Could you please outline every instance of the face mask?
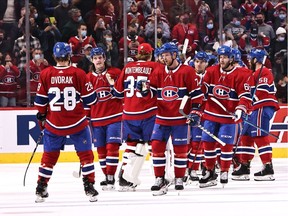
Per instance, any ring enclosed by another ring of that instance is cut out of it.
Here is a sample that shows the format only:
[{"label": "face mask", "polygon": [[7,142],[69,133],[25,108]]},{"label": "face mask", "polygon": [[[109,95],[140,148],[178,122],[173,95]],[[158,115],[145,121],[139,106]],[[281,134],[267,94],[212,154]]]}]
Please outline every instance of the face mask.
[{"label": "face mask", "polygon": [[188,24],[189,22],[189,18],[184,18],[183,21],[184,24]]},{"label": "face mask", "polygon": [[87,33],[87,31],[83,30],[85,31],[81,31],[81,35],[82,37],[86,37]]},{"label": "face mask", "polygon": [[279,36],[278,39],[278,41],[282,41],[281,42],[285,40],[285,37]]},{"label": "face mask", "polygon": [[79,23],[82,19],[82,16],[78,17],[78,21]]},{"label": "face mask", "polygon": [[112,40],[112,38],[105,38],[107,42],[111,42]]},{"label": "face mask", "polygon": [[36,54],[34,57],[34,60],[38,60],[42,57],[41,56],[40,54]]},{"label": "face mask", "polygon": [[132,31],[128,34],[132,37],[135,37],[137,33],[135,32],[137,31]]},{"label": "face mask", "polygon": [[257,34],[250,34],[251,39],[252,38],[256,38],[257,36]]},{"label": "face mask", "polygon": [[209,29],[213,29],[214,25],[212,24],[207,24],[207,28]]},{"label": "face mask", "polygon": [[279,14],[279,18],[282,20],[284,20],[286,18],[286,14]]},{"label": "face mask", "polygon": [[161,39],[163,35],[162,36],[162,32],[158,32],[157,34],[157,38],[160,39]]},{"label": "face mask", "polygon": [[256,21],[259,25],[263,24],[264,21],[261,19],[257,19]]},{"label": "face mask", "polygon": [[49,26],[51,24],[49,23],[44,23],[43,27],[44,25],[44,29],[45,28]]},{"label": "face mask", "polygon": [[236,20],[238,21],[236,21],[233,23],[237,26],[240,26],[241,22],[240,24],[240,21]]}]

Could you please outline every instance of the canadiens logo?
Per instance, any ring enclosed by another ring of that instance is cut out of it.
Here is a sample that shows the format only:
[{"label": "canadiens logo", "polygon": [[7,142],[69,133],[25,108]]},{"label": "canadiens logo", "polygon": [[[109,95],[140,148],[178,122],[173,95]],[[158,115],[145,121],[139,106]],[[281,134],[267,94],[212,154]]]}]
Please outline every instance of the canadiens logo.
[{"label": "canadiens logo", "polygon": [[39,81],[40,73],[41,72],[35,72],[30,74],[30,78],[34,81],[38,81],[37,82]]},{"label": "canadiens logo", "polygon": [[113,95],[111,93],[110,87],[103,87],[96,89],[96,91],[98,98],[100,102],[106,101],[113,97]]},{"label": "canadiens logo", "polygon": [[230,88],[220,85],[218,85],[214,87],[213,90],[213,95],[216,95],[214,96],[220,99],[227,99],[229,98]]},{"label": "canadiens logo", "polygon": [[161,96],[162,97],[164,101],[173,101],[179,98],[178,92],[178,88],[176,87],[170,86],[166,86],[168,87],[165,87],[162,89]]},{"label": "canadiens logo", "polygon": [[15,76],[12,76],[8,75],[3,78],[3,83],[7,84],[5,85],[10,85],[15,84],[16,80],[15,81]]}]

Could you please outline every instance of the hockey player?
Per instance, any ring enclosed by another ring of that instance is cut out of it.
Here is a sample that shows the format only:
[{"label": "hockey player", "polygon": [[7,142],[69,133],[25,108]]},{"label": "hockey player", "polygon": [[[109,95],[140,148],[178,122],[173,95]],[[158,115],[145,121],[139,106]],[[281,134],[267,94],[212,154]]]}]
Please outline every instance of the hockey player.
[{"label": "hockey player", "polygon": [[48,197],[47,184],[51,177],[53,172],[53,168],[57,161],[61,151],[66,143],[66,136],[69,135],[72,140],[81,164],[83,177],[85,194],[90,197],[91,202],[97,201],[98,192],[93,188],[95,175],[94,168],[94,156],[92,150],[92,145],[90,132],[87,119],[84,111],[83,104],[90,105],[94,104],[97,100],[97,96],[84,71],[80,69],[70,66],[71,48],[67,43],[61,42],[57,42],[53,48],[53,52],[54,58],[57,64],[53,68],[52,66],[45,69],[40,73],[40,79],[35,101],[35,106],[38,110],[37,117],[40,127],[43,131],[44,135],[43,139],[44,149],[39,170],[36,192],[37,198],[35,202],[43,202]]},{"label": "hockey player", "polygon": [[[221,146],[220,165],[221,172],[220,175],[220,183],[224,184],[228,184],[228,171],[231,164],[233,153],[233,146],[236,140],[235,137],[238,131],[238,124],[241,120],[241,116],[248,111],[251,103],[251,96],[249,90],[249,86],[246,81],[248,77],[247,74],[242,72],[240,68],[234,66],[234,60],[231,48],[223,45],[219,47],[217,51],[219,60],[219,64],[208,68],[207,69],[203,79],[204,88],[201,89],[208,95],[203,116],[204,120],[204,128],[212,133],[227,145]],[[205,133],[202,133],[202,142],[204,149],[205,165],[207,170],[205,175],[199,180],[200,187],[206,187],[213,186],[217,184],[216,180],[217,176],[214,171],[216,159],[216,141]],[[227,108],[228,112],[235,113],[235,117],[230,115],[212,100],[210,98],[215,98],[219,100],[223,106]]]},{"label": "hockey player", "polygon": [[[249,80],[253,97],[253,108],[252,114],[248,117],[248,121],[261,128],[269,132],[270,127],[269,123],[274,114],[279,108],[278,102],[275,96],[276,89],[272,72],[264,66],[264,59],[267,54],[263,49],[255,48],[248,54],[249,64],[250,68],[253,70],[253,74]],[[274,172],[272,164],[272,149],[268,138],[268,134],[244,122],[244,127],[243,129],[244,133],[242,137],[242,153],[240,156],[240,160],[241,164],[237,170],[232,173],[232,180],[249,180],[250,168],[250,163],[254,156],[250,151],[254,151],[254,142],[258,148],[260,158],[263,164],[263,169],[260,171],[254,174],[254,180],[259,181],[272,181],[276,179],[273,177]]]},{"label": "hockey player", "polygon": [[[166,144],[170,136],[172,137],[172,141],[174,156],[175,190],[183,190],[183,179],[187,165],[187,153],[189,140],[187,140],[187,131],[188,127],[186,123],[186,118],[179,113],[179,108],[182,98],[186,95],[191,96],[192,105],[189,103],[186,108],[188,112],[192,109],[193,116],[191,117],[193,125],[199,124],[201,114],[199,110],[202,100],[202,95],[203,95],[197,82],[196,74],[194,69],[186,65],[182,65],[177,59],[178,55],[178,48],[174,43],[170,42],[171,43],[165,43],[161,48],[162,57],[165,63],[165,67],[159,69],[151,76],[150,85],[151,89],[157,96],[157,107],[158,107],[155,124],[153,129],[152,140],[152,151],[154,171],[156,180],[154,185],[151,188],[154,195],[161,195],[167,193],[167,186],[169,183],[164,179],[166,161],[165,156]],[[151,97],[150,94],[145,97]]]},{"label": "hockey player", "polygon": [[150,142],[151,135],[155,120],[156,111],[157,109],[155,97],[143,97],[137,89],[137,85],[143,85],[138,81],[145,80],[149,82],[149,77],[160,64],[152,61],[151,62],[153,49],[149,43],[141,43],[138,48],[138,53],[137,57],[138,61],[128,63],[123,69],[114,86],[115,94],[120,95],[124,93],[124,103],[122,121],[123,119],[123,138],[127,145],[127,146],[123,155],[123,164],[119,174],[119,183],[121,191],[126,191],[132,189],[134,190],[136,186],[140,184],[140,180],[138,178],[139,174],[147,153],[145,147],[146,143]]},{"label": "hockey player", "polygon": [[93,65],[93,70],[88,76],[97,94],[98,99],[98,103],[90,107],[88,117],[89,115],[92,128],[93,140],[94,145],[97,149],[98,157],[102,171],[106,177],[105,181],[104,181],[99,184],[103,186],[102,190],[114,190],[115,179],[114,177],[119,161],[119,147],[122,143],[121,136],[122,103],[122,100],[117,99],[113,95],[112,89],[106,77],[109,75],[109,79],[115,80],[121,74],[121,70],[117,68],[107,68],[105,62],[106,59],[105,52],[100,46],[92,49],[90,54]]},{"label": "hockey player", "polygon": [[[189,144],[188,165],[188,174],[190,175],[188,178],[193,181],[199,181],[199,178],[196,172],[198,169],[199,171],[199,166],[201,162],[204,157],[203,152],[203,148],[200,142],[201,141],[202,131],[200,128],[196,127],[191,127],[191,139]],[[206,68],[208,65],[208,56],[205,52],[201,51],[200,51],[195,54],[193,61],[193,63],[196,73],[200,87],[201,87],[202,83],[202,81]],[[204,109],[205,99],[203,99],[203,102],[201,108],[203,112]]]}]

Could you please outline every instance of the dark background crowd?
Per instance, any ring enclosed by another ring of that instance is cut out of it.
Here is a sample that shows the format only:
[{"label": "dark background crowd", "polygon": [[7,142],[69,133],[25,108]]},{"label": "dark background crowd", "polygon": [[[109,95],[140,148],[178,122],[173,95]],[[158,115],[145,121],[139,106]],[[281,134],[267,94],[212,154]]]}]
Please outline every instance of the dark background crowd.
[{"label": "dark background crowd", "polygon": [[[155,0],[29,0],[29,22],[30,50],[26,50],[25,17],[26,12],[24,0],[0,0],[0,107],[15,106],[28,106],[26,98],[26,75],[27,71],[26,52],[30,55],[31,61],[29,62],[31,99],[32,106],[35,97],[40,71],[51,65],[55,65],[53,58],[53,45],[59,41],[67,42],[71,45],[73,53],[71,62],[74,66],[82,68],[88,73],[91,69],[90,52],[93,47],[102,47],[106,53],[106,62],[108,66],[123,68],[125,62],[136,60],[138,45],[146,41],[156,48],[169,41],[177,42],[180,54],[182,52],[185,39],[189,39],[187,50],[185,56],[180,55],[183,61],[189,57],[193,58],[195,52],[202,50],[210,54],[214,55],[221,42],[227,45],[240,50],[244,64],[248,65],[246,55],[254,47],[262,47],[268,52],[268,59],[265,64],[273,73],[277,89],[278,102],[287,103],[287,7],[287,1],[281,0],[223,0],[223,12],[220,16],[223,20],[223,31],[219,32],[219,9],[218,1],[212,0],[157,0],[157,8],[153,7]],[[128,52],[127,57],[124,62],[124,31],[127,35]],[[124,29],[123,9],[127,10],[127,29]]]}]

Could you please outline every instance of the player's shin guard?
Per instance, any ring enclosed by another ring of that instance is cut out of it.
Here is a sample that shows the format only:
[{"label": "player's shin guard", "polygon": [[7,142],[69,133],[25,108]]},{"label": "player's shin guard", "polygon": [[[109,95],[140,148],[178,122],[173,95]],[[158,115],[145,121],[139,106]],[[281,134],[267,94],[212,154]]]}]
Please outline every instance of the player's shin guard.
[{"label": "player's shin guard", "polygon": [[185,175],[185,173],[187,165],[187,155],[188,145],[173,145],[174,155],[174,166],[175,178],[183,178]]},{"label": "player's shin guard", "polygon": [[254,140],[258,148],[259,155],[263,164],[271,163],[272,159],[272,146],[271,148],[268,136],[263,136],[259,137],[254,137]]},{"label": "player's shin guard", "polygon": [[225,146],[221,146],[221,151],[220,162],[221,172],[228,172],[232,161],[233,153],[233,144],[226,144]]},{"label": "player's shin guard", "polygon": [[243,135],[241,138],[241,147],[240,145],[238,149],[240,156],[240,163],[243,164],[249,164],[252,160],[254,157],[255,152],[254,143],[254,138],[251,138],[253,137]]},{"label": "player's shin guard", "polygon": [[59,157],[60,153],[61,152],[44,152],[42,156],[41,162],[41,166],[39,167],[38,180],[39,181],[41,180],[45,182],[47,184],[51,177],[53,172],[53,168],[57,161]]},{"label": "player's shin guard", "polygon": [[209,170],[214,170],[216,161],[216,143],[214,142],[209,142],[203,141],[204,153],[205,161],[205,165],[208,171]]},{"label": "player's shin guard", "polygon": [[99,163],[102,171],[105,176],[107,175],[106,159],[107,152],[106,147],[107,146],[100,146],[102,147],[97,147],[97,152],[99,160]]},{"label": "player's shin guard", "polygon": [[92,150],[87,150],[89,151],[81,151],[83,152],[78,151],[77,154],[79,158],[81,165],[82,169],[82,173],[83,177],[88,179],[89,182],[94,184],[95,180],[94,160],[94,156]]},{"label": "player's shin guard", "polygon": [[153,140],[152,143],[152,156],[154,171],[156,177],[164,177],[165,173],[166,158],[165,157],[166,142],[164,141],[157,140]]},{"label": "player's shin guard", "polygon": [[188,168],[192,170],[199,170],[199,167],[203,157],[203,152],[202,145],[198,142],[192,141],[191,144],[192,147],[189,155],[188,156]]},{"label": "player's shin guard", "polygon": [[107,143],[106,146],[107,152],[106,163],[107,169],[106,167],[107,173],[107,175],[112,175],[114,176],[116,172],[119,161],[119,144],[117,143]]}]

